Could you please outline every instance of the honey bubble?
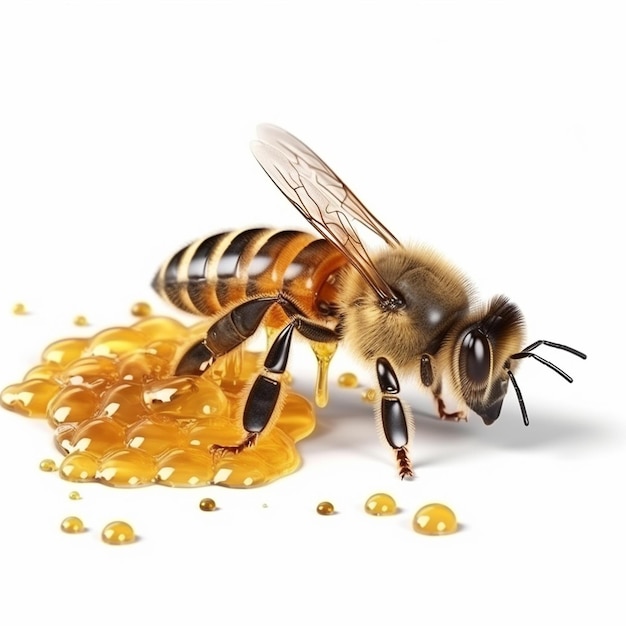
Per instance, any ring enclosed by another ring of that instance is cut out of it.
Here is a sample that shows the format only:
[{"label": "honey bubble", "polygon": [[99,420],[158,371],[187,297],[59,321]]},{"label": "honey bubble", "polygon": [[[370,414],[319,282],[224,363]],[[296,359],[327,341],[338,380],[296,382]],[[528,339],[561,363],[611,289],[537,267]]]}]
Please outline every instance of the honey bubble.
[{"label": "honey bubble", "polygon": [[133,487],[145,485],[152,483],[156,476],[156,463],[152,456],[141,450],[133,449],[120,449],[104,455],[98,465],[98,469],[96,473],[96,479],[105,484],[118,487]]},{"label": "honey bubble", "polygon": [[187,449],[177,449],[169,452],[160,458],[156,478],[158,482],[165,485],[194,487],[209,484],[213,478],[214,474],[211,454],[199,450]]},{"label": "honey bubble", "polygon": [[66,384],[81,384],[88,385],[94,388],[102,389],[107,387],[118,378],[119,374],[115,362],[111,359],[101,356],[93,356],[89,357],[82,357],[68,364],[59,379]]},{"label": "honey bubble", "polygon": [[133,328],[117,327],[104,330],[94,336],[89,344],[87,348],[87,353],[96,356],[101,356],[112,357],[124,355],[138,348],[146,343],[146,336],[141,332]]},{"label": "honey bubble", "polygon": [[131,543],[135,541],[135,533],[132,527],[128,523],[121,521],[114,521],[106,525],[102,531],[101,536],[103,542],[112,545],[122,545]]},{"label": "honey bubble", "polygon": [[217,507],[215,501],[211,498],[203,498],[199,503],[199,508],[203,511],[212,511],[216,510]]},{"label": "honey bubble", "polygon": [[335,513],[334,505],[327,501],[323,501],[318,504],[316,510],[318,514],[326,516],[331,515]]},{"label": "honey bubble", "polygon": [[51,459],[43,459],[39,465],[39,469],[44,472],[56,472],[58,468],[56,462]]},{"label": "honey bubble", "polygon": [[79,326],[85,326],[89,325],[88,319],[83,315],[76,315],[73,321],[74,325]]},{"label": "honey bubble", "polygon": [[369,388],[364,391],[363,392],[361,398],[362,396],[363,401],[370,403],[376,402],[375,401],[378,395],[375,389]]},{"label": "honey bubble", "polygon": [[141,301],[134,303],[131,307],[131,315],[138,317],[145,317],[151,315],[152,311],[151,304]]},{"label": "honey bubble", "polygon": [[79,452],[73,452],[63,459],[60,468],[60,474],[62,478],[74,482],[91,482],[96,480],[96,476],[98,469],[98,457],[92,453],[77,451]]},{"label": "honey bubble", "polygon": [[85,529],[83,521],[79,518],[74,516],[71,516],[64,519],[61,523],[60,527],[63,532],[71,534],[76,534],[84,532]]},{"label": "honey bubble", "polygon": [[[157,317],[147,317],[135,323],[132,327],[133,331],[140,332],[148,344],[153,341],[173,341],[178,344],[182,343],[189,334],[188,329],[178,321],[172,318],[155,316]],[[203,333],[207,332],[204,324],[204,329]]]},{"label": "honey bubble", "polygon": [[54,381],[53,379],[62,372],[62,368],[59,364],[51,362],[46,362],[33,367],[24,375],[24,380],[38,379],[42,379]]},{"label": "honey bubble", "polygon": [[108,418],[104,417],[89,420],[78,425],[74,433],[69,446],[62,446],[68,450],[87,451],[93,454],[102,455],[114,448],[122,447],[124,443],[125,432],[124,427]]},{"label": "honey bubble", "polygon": [[430,535],[442,535],[451,534],[457,531],[458,526],[455,514],[448,506],[437,503],[433,503],[421,507],[415,514],[413,518],[413,529],[418,533]]},{"label": "honey bubble", "polygon": [[14,315],[23,315],[27,314],[27,308],[25,304],[21,302],[17,302],[19,303],[14,304],[12,308],[12,311]]},{"label": "honey bubble", "polygon": [[47,407],[47,413],[48,419],[52,425],[57,426],[68,421],[74,423],[84,421],[91,418],[96,411],[100,403],[100,398],[93,390],[87,387],[78,385],[69,385],[58,392],[50,401]]},{"label": "honey bubble", "polygon": [[111,419],[117,424],[124,426],[130,425],[149,414],[149,410],[143,400],[143,386],[137,383],[131,382],[122,382],[114,385],[103,394],[101,405],[101,414]]},{"label": "honey bubble", "polygon": [[145,351],[147,352],[138,352],[129,354],[119,360],[119,371],[121,379],[142,382],[146,382],[161,378],[169,373],[170,367],[166,359],[158,355]]},{"label": "honey bubble", "polygon": [[59,365],[66,365],[74,361],[82,356],[89,343],[89,339],[70,338],[60,340],[52,343],[45,348],[42,355],[42,361],[45,363],[55,363]]},{"label": "honey bubble", "polygon": [[55,382],[42,379],[31,379],[7,387],[0,393],[0,404],[5,408],[29,417],[45,417],[48,404],[52,398],[59,392],[60,386]]},{"label": "honey bubble", "polygon": [[147,418],[136,423],[129,427],[126,432],[126,445],[130,448],[141,450],[146,453],[156,457],[170,449],[178,447],[183,444],[184,436],[177,424],[172,422],[157,422]]},{"label": "honey bubble", "polygon": [[346,388],[354,388],[358,386],[358,378],[354,373],[348,372],[340,375],[338,379],[338,386]]},{"label": "honey bubble", "polygon": [[397,506],[395,500],[389,495],[385,493],[376,493],[368,498],[365,504],[365,511],[370,514],[376,516],[383,516],[392,515],[397,512]]}]

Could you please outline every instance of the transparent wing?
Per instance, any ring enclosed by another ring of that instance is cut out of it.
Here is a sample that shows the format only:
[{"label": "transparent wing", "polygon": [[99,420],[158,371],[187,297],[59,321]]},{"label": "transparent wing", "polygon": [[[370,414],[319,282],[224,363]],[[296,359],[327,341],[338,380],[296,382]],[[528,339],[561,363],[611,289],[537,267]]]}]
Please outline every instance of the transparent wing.
[{"label": "transparent wing", "polygon": [[383,302],[397,302],[397,297],[375,268],[361,240],[352,225],[351,219],[355,219],[377,234],[391,247],[401,247],[399,241],[370,213],[331,169],[308,147],[292,135],[277,127],[269,125],[263,125],[258,128],[259,141],[252,142],[251,148],[256,159],[279,189],[316,229],[342,252],[372,287]]}]

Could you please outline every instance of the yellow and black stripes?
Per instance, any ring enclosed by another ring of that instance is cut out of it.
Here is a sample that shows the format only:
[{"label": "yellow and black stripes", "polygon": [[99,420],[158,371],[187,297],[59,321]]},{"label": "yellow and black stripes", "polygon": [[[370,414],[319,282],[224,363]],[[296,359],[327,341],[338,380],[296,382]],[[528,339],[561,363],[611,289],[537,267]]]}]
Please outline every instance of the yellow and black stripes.
[{"label": "yellow and black stripes", "polygon": [[346,262],[346,258],[327,241],[308,233],[297,231],[282,231],[260,228],[226,232],[196,241],[177,252],[161,267],[152,284],[159,295],[186,312],[207,316],[211,316],[242,301],[283,292],[289,294],[309,316],[318,317],[318,301],[323,288],[325,301],[332,295],[332,277]]}]

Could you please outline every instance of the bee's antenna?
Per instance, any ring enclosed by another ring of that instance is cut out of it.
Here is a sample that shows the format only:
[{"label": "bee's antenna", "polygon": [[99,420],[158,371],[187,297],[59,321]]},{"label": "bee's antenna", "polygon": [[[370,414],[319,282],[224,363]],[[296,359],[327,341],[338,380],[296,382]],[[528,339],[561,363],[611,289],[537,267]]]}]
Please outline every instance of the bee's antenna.
[{"label": "bee's antenna", "polygon": [[516,393],[522,414],[522,416],[525,426],[529,426],[529,421],[527,413],[521,392],[521,391],[511,370],[507,369],[507,373],[512,383]]},{"label": "bee's antenna", "polygon": [[547,366],[560,375],[566,380],[571,383],[574,380],[569,375],[551,362],[531,351],[539,346],[543,345],[567,351],[583,359],[587,358],[585,354],[571,347],[545,340],[538,340],[530,345],[520,352],[512,355],[510,358],[515,359],[530,357],[534,358],[543,364]]}]

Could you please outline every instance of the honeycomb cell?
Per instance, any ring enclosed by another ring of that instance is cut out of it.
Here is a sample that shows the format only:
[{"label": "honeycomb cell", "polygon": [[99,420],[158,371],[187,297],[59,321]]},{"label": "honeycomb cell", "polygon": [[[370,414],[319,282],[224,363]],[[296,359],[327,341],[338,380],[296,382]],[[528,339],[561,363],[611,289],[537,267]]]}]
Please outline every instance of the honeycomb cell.
[{"label": "honeycomb cell", "polygon": [[211,454],[199,450],[187,449],[175,449],[162,456],[159,461],[156,479],[161,484],[171,486],[182,486],[191,487],[208,485],[213,480],[214,472]]},{"label": "honeycomb cell", "polygon": [[96,476],[98,469],[99,457],[88,452],[77,451],[70,454],[62,461],[59,472],[62,478],[74,482],[92,482],[96,480]]},{"label": "honeycomb cell", "polygon": [[75,338],[67,338],[52,343],[45,348],[42,355],[42,363],[53,363],[65,366],[81,357],[89,344],[89,339]]},{"label": "honeycomb cell", "polygon": [[54,426],[64,423],[72,422],[73,423],[82,422],[93,417],[97,410],[100,404],[100,396],[90,388],[82,385],[68,385],[57,393],[50,401],[47,407],[47,414],[49,422]]},{"label": "honeycomb cell", "polygon": [[119,382],[110,387],[102,396],[100,411],[101,415],[108,418],[116,424],[123,426],[129,426],[144,418],[150,414],[150,410],[144,402],[144,393],[142,384],[131,382]]},{"label": "honeycomb cell", "polygon": [[136,487],[150,484],[155,480],[157,471],[157,463],[151,455],[141,450],[124,448],[110,452],[104,455],[98,464],[96,479],[105,484],[118,487]]},{"label": "honeycomb cell", "polygon": [[134,328],[122,327],[117,327],[104,330],[94,336],[89,344],[87,348],[87,353],[95,356],[118,357],[128,353],[139,348],[146,343],[146,335]]},{"label": "honeycomb cell", "polygon": [[421,507],[415,514],[413,518],[413,529],[419,533],[429,535],[444,535],[453,533],[457,531],[458,526],[455,514],[448,506],[437,503],[433,503]]},{"label": "honeycomb cell", "polygon": [[28,417],[45,417],[48,404],[53,397],[59,392],[60,386],[55,382],[42,379],[30,379],[17,384],[11,385],[5,388],[0,395],[0,404],[5,408],[21,414]]}]

